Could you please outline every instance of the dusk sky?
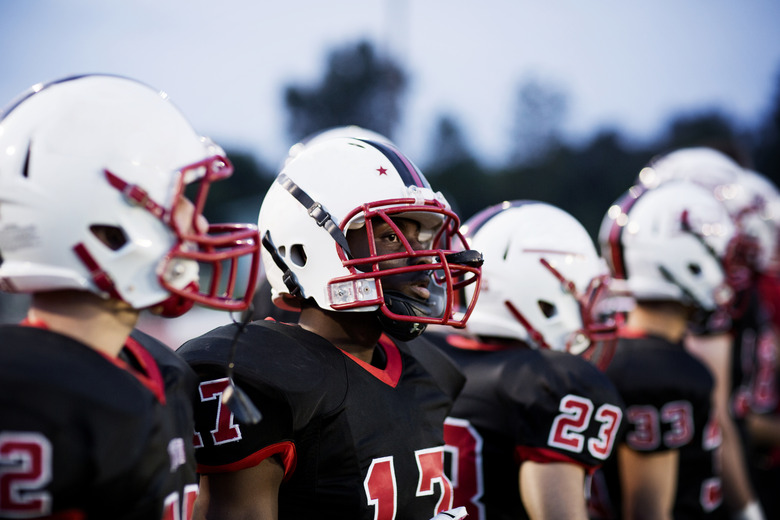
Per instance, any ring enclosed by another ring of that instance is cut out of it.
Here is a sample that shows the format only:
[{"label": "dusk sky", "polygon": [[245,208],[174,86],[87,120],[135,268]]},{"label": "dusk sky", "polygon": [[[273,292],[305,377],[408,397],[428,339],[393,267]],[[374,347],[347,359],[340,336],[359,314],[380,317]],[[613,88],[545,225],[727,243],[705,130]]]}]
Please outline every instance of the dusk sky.
[{"label": "dusk sky", "polygon": [[598,128],[613,127],[638,140],[653,138],[676,112],[692,113],[717,107],[742,125],[752,125],[767,114],[780,77],[780,2],[773,0],[658,0],[639,2],[612,0],[479,0],[287,0],[278,3],[259,0],[0,0],[0,103],[4,104],[35,83],[78,73],[104,72],[128,75],[167,92],[200,132],[229,147],[246,149],[270,165],[277,165],[289,146],[283,98],[283,86],[318,83],[329,51],[365,39],[391,54],[410,75],[402,122],[395,140],[414,160],[423,160],[437,116],[446,112],[458,120],[473,151],[486,160],[501,161],[510,146],[514,102],[519,83],[532,76],[567,93],[569,105],[563,128],[572,139],[590,136]]}]

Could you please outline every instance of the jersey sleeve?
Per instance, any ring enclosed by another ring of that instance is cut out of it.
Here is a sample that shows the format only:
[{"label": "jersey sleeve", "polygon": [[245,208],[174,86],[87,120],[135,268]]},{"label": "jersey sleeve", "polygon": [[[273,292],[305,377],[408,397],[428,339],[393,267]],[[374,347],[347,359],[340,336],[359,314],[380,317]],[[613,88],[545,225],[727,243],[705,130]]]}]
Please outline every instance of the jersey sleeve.
[{"label": "jersey sleeve", "polygon": [[331,352],[335,347],[316,344],[320,339],[293,326],[256,322],[249,326],[236,345],[234,383],[249,397],[262,416],[257,424],[239,422],[223,399],[230,382],[226,372],[235,334],[235,325],[225,326],[184,344],[178,351],[195,370],[198,377],[198,388],[195,406],[195,453],[200,473],[228,472],[255,466],[269,456],[278,456],[289,474],[295,469],[296,434],[320,410],[334,407],[329,398],[337,399],[344,394],[334,387],[339,378],[334,376],[333,360],[344,357]]},{"label": "jersey sleeve", "polygon": [[238,422],[223,398],[230,383],[225,372],[211,368],[198,368],[198,398],[195,405],[195,431],[194,444],[199,473],[207,473],[233,471],[254,466],[270,455],[281,452],[284,461],[294,455],[292,419],[290,409],[282,395],[270,387],[247,381],[239,377],[233,377],[234,383],[244,391],[261,414],[261,420],[256,424]]},{"label": "jersey sleeve", "polygon": [[535,351],[529,359],[507,364],[501,374],[502,398],[507,399],[510,416],[511,429],[514,433],[516,446],[515,455],[521,461],[529,460],[542,463],[555,462],[567,462],[580,465],[590,472],[599,467],[612,453],[614,446],[622,431],[623,415],[623,403],[617,391],[603,374],[586,361],[570,354],[550,351]]}]

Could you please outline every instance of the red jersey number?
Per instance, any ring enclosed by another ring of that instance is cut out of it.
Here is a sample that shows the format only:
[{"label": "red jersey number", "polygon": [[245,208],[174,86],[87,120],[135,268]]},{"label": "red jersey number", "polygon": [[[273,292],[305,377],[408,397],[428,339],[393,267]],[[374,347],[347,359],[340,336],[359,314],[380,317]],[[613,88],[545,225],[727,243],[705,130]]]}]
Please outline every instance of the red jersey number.
[{"label": "red jersey number", "polygon": [[44,489],[52,479],[52,463],[51,444],[45,436],[36,432],[1,432],[0,437],[0,516],[12,518],[30,518],[43,516],[51,512],[51,494]]},{"label": "red jersey number", "polygon": [[[548,438],[548,446],[569,451],[576,453],[580,453],[587,447],[588,452],[597,459],[604,460],[610,455],[619,426],[622,419],[622,411],[619,407],[609,404],[603,404],[594,412],[594,406],[591,400],[580,396],[570,394],[563,397],[559,404],[560,414],[555,417]],[[593,438],[587,438],[583,433],[589,428],[592,418],[600,424],[597,436]]]},{"label": "red jersey number", "polygon": [[[395,520],[397,512],[397,483],[395,473],[393,456],[374,459],[371,464],[364,482],[364,487],[368,505],[374,506],[374,520]],[[451,481],[444,475],[443,466],[443,446],[415,451],[415,455],[419,472],[419,477],[416,490],[416,496],[428,496],[434,494],[434,484],[438,483],[442,491],[432,516],[443,510],[451,509],[453,493]]]},{"label": "red jersey number", "polygon": [[[199,386],[199,394],[201,402],[216,401],[218,405],[214,424],[214,428],[210,432],[212,440],[215,445],[238,441],[242,438],[240,427],[234,424],[234,417],[228,406],[221,400],[225,389],[230,383],[228,378],[219,379],[201,382]],[[193,441],[195,448],[203,447],[202,433],[196,431]]]},{"label": "red jersey number", "polygon": [[163,520],[191,520],[193,511],[193,506],[198,494],[198,486],[196,483],[185,486],[183,500],[178,493],[173,493],[166,498],[164,508]]},{"label": "red jersey number", "polygon": [[484,491],[483,483],[482,454],[483,440],[481,436],[467,420],[448,417],[445,421],[444,430],[444,437],[447,449],[453,453],[453,466],[450,472],[454,489],[454,503],[456,507],[465,506],[467,510],[469,519],[478,520],[485,520],[485,506],[480,502]]},{"label": "red jersey number", "polygon": [[[648,451],[658,448],[663,440],[664,446],[670,449],[676,449],[690,442],[694,434],[693,415],[693,408],[691,402],[682,400],[665,403],[660,410],[648,405],[638,405],[629,407],[627,413],[629,422],[633,425],[633,429],[627,435],[626,439],[629,447],[638,451]],[[666,433],[661,433],[663,424],[668,426]]]}]

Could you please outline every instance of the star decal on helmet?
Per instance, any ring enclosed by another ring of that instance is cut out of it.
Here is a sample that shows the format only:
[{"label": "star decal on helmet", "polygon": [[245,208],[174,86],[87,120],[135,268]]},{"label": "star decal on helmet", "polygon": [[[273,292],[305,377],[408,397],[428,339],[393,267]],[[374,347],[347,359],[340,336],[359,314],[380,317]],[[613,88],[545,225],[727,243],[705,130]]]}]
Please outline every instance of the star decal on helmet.
[{"label": "star decal on helmet", "polygon": [[386,168],[380,166],[377,170],[378,171],[380,176],[383,175],[387,175],[387,169],[384,169]]}]

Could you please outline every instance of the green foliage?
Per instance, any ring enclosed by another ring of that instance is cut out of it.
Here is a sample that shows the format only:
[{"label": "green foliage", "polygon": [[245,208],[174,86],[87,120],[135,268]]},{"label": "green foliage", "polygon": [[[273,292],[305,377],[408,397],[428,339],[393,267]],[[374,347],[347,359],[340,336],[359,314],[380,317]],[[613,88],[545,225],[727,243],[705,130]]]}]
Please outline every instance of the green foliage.
[{"label": "green foliage", "polygon": [[405,73],[393,61],[380,56],[369,42],[361,42],[334,51],[329,55],[326,73],[320,84],[309,87],[297,86],[287,86],[285,93],[285,102],[289,112],[288,132],[295,142],[322,130],[336,126],[357,125],[377,132],[391,138],[400,116],[400,98],[407,84]]},{"label": "green foliage", "polygon": [[230,178],[224,181],[214,183],[211,187],[204,212],[204,216],[211,222],[215,223],[224,222],[252,222],[256,220],[263,197],[273,181],[275,172],[259,163],[251,153],[241,150],[233,150],[227,149],[226,153],[234,168],[234,173]]},{"label": "green foliage", "polygon": [[431,182],[444,191],[450,200],[459,210],[462,217],[467,218],[483,208],[507,200],[534,200],[543,201],[563,208],[579,219],[595,239],[601,220],[609,207],[631,184],[639,171],[651,155],[648,151],[630,149],[622,144],[616,132],[605,132],[597,136],[591,143],[580,149],[559,144],[531,164],[512,166],[493,171],[486,171],[475,162],[469,164],[463,163],[433,172],[428,171]]},{"label": "green foliage", "polygon": [[758,130],[755,136],[755,146],[753,154],[754,160],[754,168],[768,177],[773,180],[776,185],[780,185],[780,73],[778,76],[772,106],[772,111]]}]

